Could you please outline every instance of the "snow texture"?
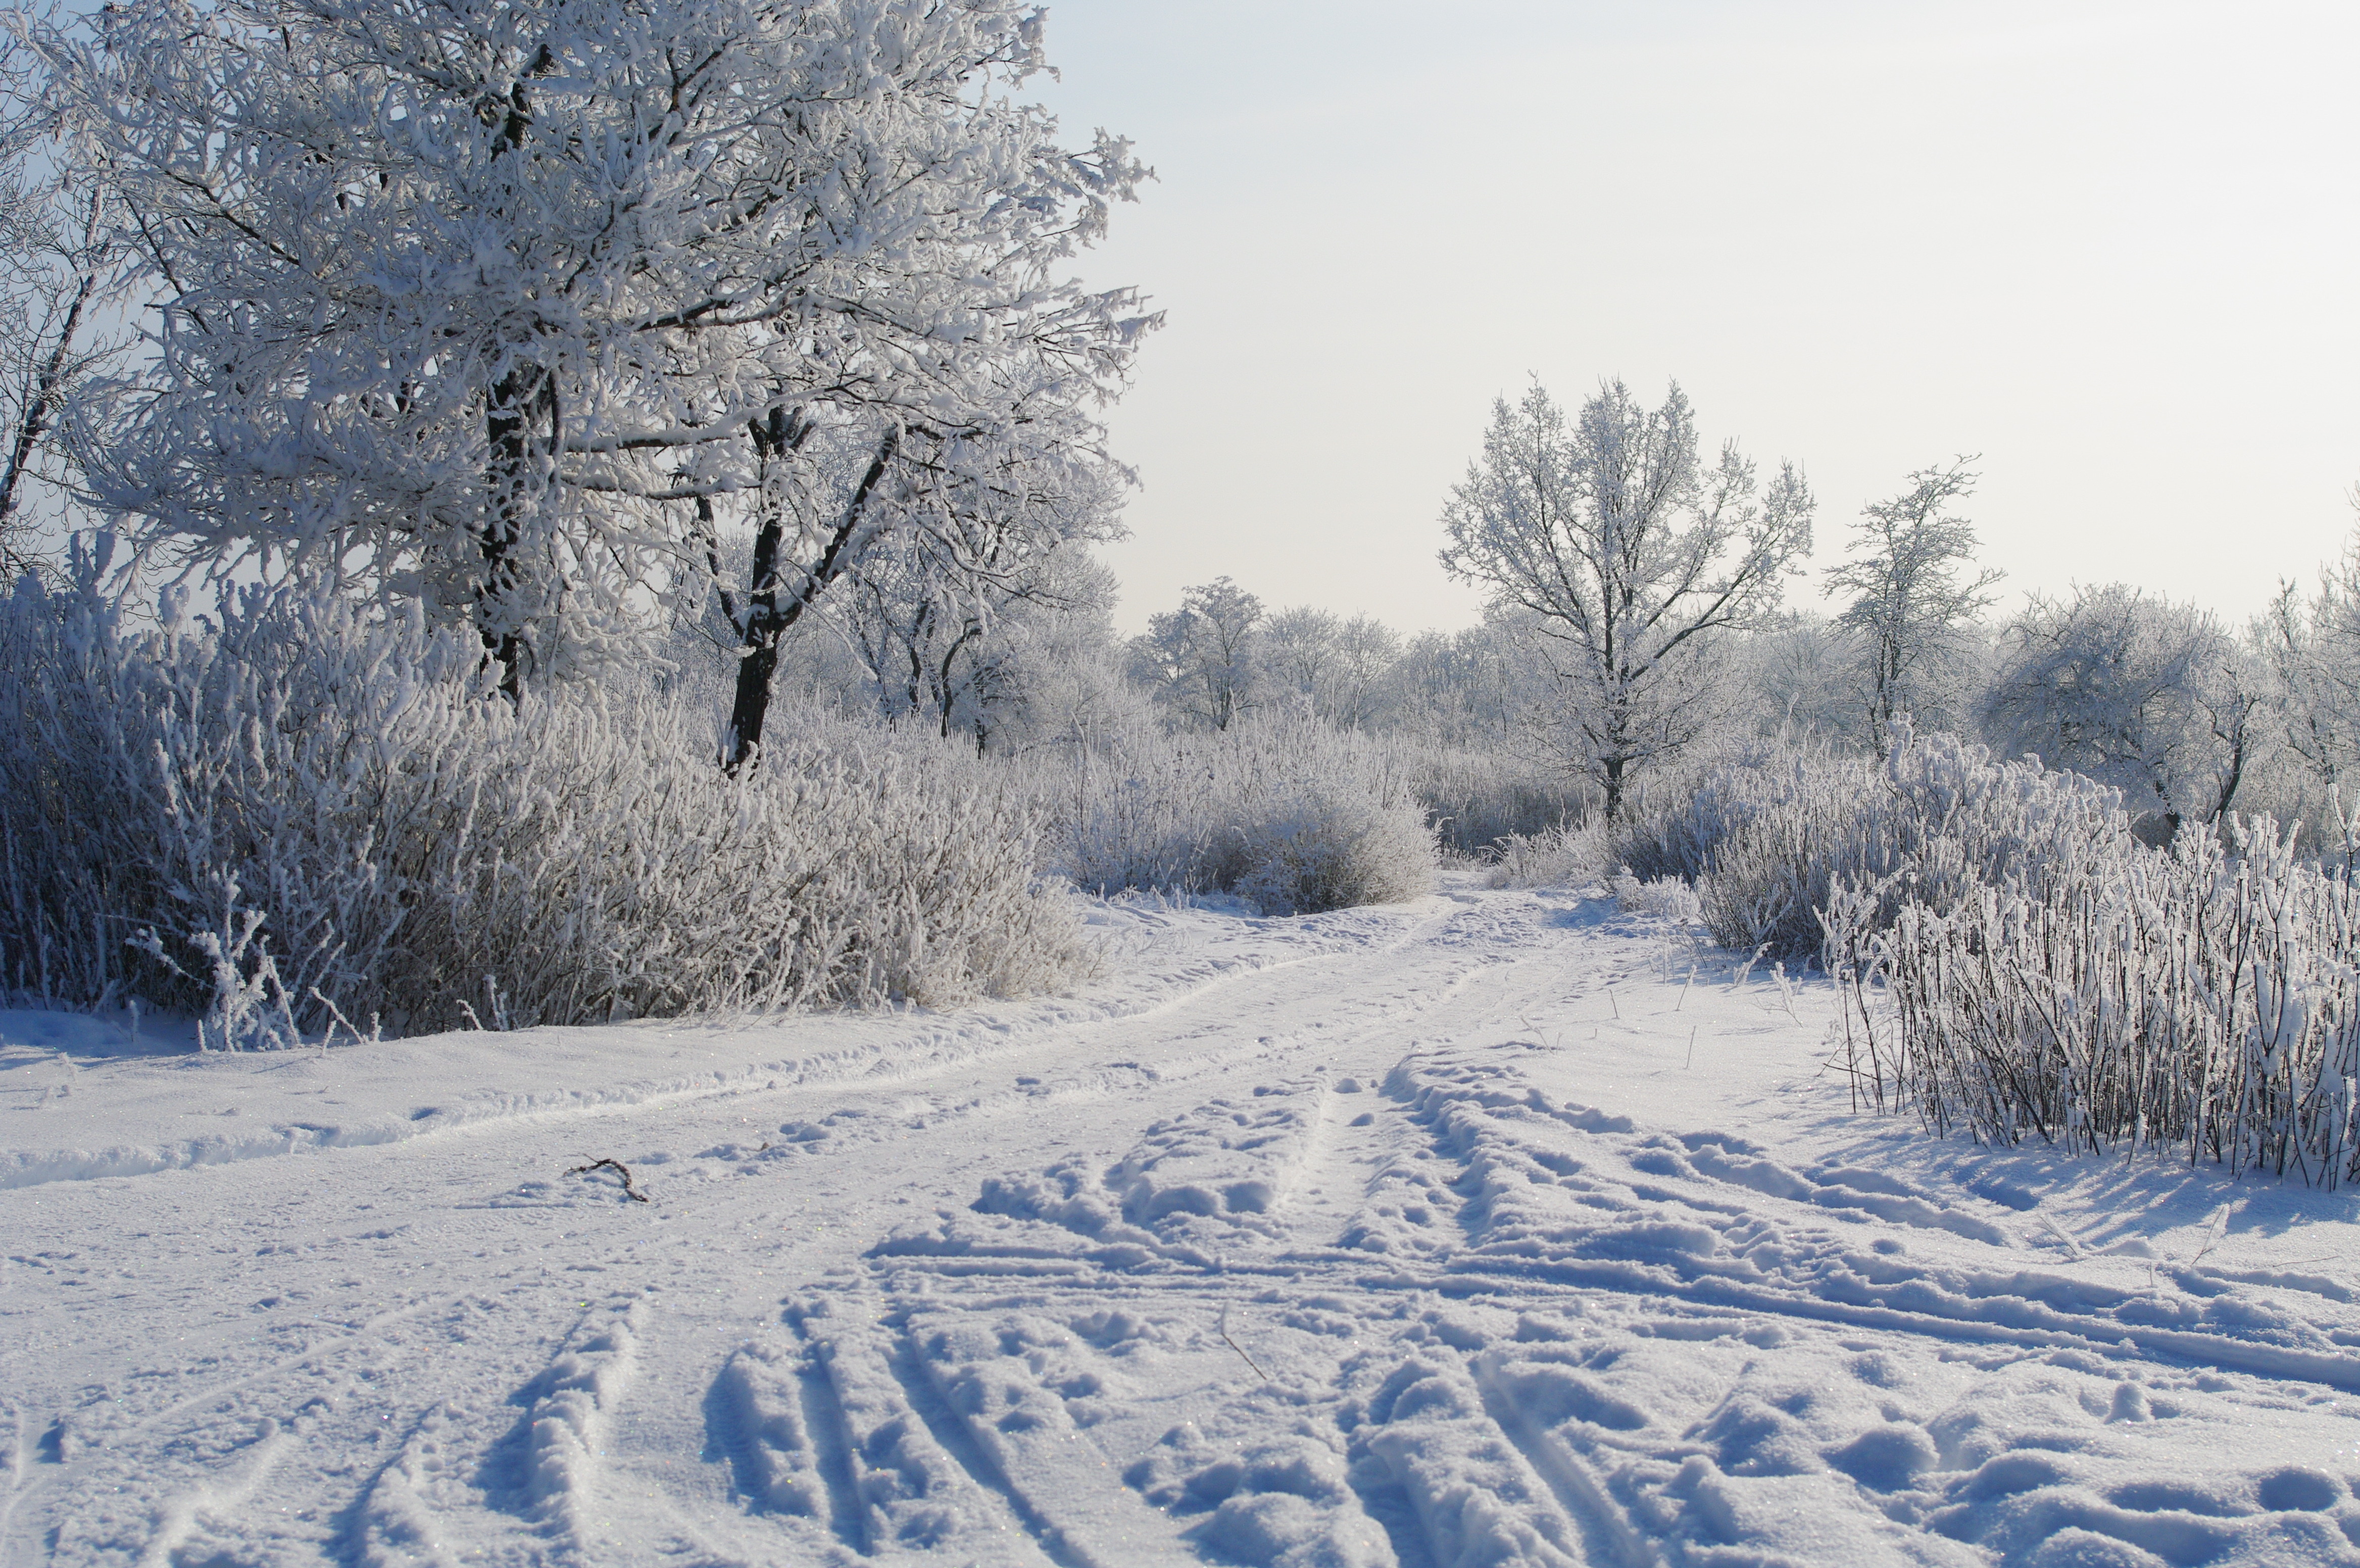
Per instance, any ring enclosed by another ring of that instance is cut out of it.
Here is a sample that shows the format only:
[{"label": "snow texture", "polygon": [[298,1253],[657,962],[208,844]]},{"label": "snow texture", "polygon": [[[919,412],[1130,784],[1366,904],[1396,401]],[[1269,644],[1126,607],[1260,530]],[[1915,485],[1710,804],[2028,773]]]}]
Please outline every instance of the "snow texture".
[{"label": "snow texture", "polygon": [[[198,1055],[169,1030],[49,1013],[0,1014],[0,1107],[12,1184],[0,1190],[0,1559],[11,1563],[943,1563],[1381,1568],[2360,1563],[2360,1307],[2352,1196],[2159,1163],[1982,1148],[1858,1114],[1824,1059],[1836,997],[1727,956],[1691,975],[1688,938],[1602,896],[1484,889],[1455,873],[1440,896],[1289,921],[1139,897],[1089,906],[1109,976],[1083,996],[950,1012],[465,1034],[300,1053]],[[652,1202],[628,1202],[612,1171],[564,1174],[599,1156],[622,1160]]]}]

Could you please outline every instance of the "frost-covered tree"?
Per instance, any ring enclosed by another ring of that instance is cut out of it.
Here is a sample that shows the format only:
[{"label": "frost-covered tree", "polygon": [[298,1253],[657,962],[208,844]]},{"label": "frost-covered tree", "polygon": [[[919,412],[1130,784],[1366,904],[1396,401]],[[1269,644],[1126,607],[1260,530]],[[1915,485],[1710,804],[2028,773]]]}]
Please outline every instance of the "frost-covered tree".
[{"label": "frost-covered tree", "polygon": [[1133,677],[1169,708],[1215,730],[1225,730],[1255,702],[1256,635],[1266,616],[1261,600],[1225,576],[1185,589],[1180,609],[1151,617],[1148,632],[1131,641],[1129,662]]},{"label": "frost-covered tree", "polygon": [[1367,729],[1375,726],[1383,716],[1390,676],[1404,648],[1401,635],[1382,621],[1365,614],[1345,619],[1338,631],[1327,715],[1332,721],[1344,728]]},{"label": "frost-covered tree", "polygon": [[[93,497],[137,520],[143,543],[221,571],[244,561],[330,573],[473,622],[513,691],[528,674],[636,654],[650,598],[710,592],[716,534],[742,526],[757,535],[738,619],[753,665],[810,602],[901,521],[925,514],[931,493],[1098,459],[1098,403],[1117,386],[1146,326],[1131,294],[1087,292],[1060,268],[1144,174],[1118,139],[1069,150],[1049,115],[1010,95],[1042,63],[1039,13],[1018,0],[466,0],[420,7],[365,0],[127,0],[79,25],[33,28],[85,167],[113,182],[133,280],[154,296],[152,356],[91,408]],[[741,686],[731,753],[750,753],[767,692]]]},{"label": "frost-covered tree", "polygon": [[1864,749],[1869,740],[1853,679],[1854,641],[1842,629],[1820,616],[1786,610],[1767,619],[1745,639],[1739,659],[1756,703],[1756,730],[1765,735],[1786,734]]},{"label": "frost-covered tree", "polygon": [[2036,595],[2009,628],[2003,663],[1985,699],[1985,729],[2003,749],[2076,771],[2123,790],[2132,810],[2150,813],[2171,833],[2188,817],[2214,822],[2230,809],[2264,740],[2258,679],[2233,641],[2208,613],[2115,584],[2076,587],[2070,602]]},{"label": "frost-covered tree", "polygon": [[1337,646],[1343,620],[1333,612],[1308,606],[1295,606],[1271,612],[1262,621],[1260,633],[1261,663],[1272,689],[1288,695],[1317,714],[1327,690],[1333,677]]},{"label": "frost-covered tree", "polygon": [[1011,751],[1086,741],[1143,717],[1146,704],[1123,672],[1122,645],[1111,620],[1120,585],[1110,568],[1084,549],[1065,547],[1047,557],[1036,592],[1011,602],[993,623],[985,656],[991,660],[993,703],[983,714],[989,723],[989,743],[995,751]]},{"label": "frost-covered tree", "polygon": [[1502,626],[1488,622],[1452,633],[1427,630],[1411,638],[1387,670],[1378,699],[1391,727],[1448,744],[1483,750],[1505,749],[1536,698],[1533,662]]},{"label": "frost-covered tree", "polygon": [[1826,593],[1851,595],[1836,623],[1854,636],[1857,696],[1865,711],[1867,730],[1881,757],[1889,724],[1904,713],[1940,722],[1974,641],[1968,623],[1995,599],[1992,587],[2005,575],[1994,568],[1967,575],[1977,545],[1970,520],[1948,514],[1949,504],[1971,495],[1978,476],[1965,468],[1972,458],[1962,457],[1949,466],[1917,470],[1898,495],[1865,505],[1849,558],[1829,568]]},{"label": "frost-covered tree", "polygon": [[1620,381],[1606,382],[1570,422],[1537,383],[1516,406],[1498,400],[1483,449],[1443,512],[1448,542],[1439,559],[1451,575],[1490,589],[1495,603],[1525,615],[1553,668],[1577,765],[1602,787],[1608,817],[1619,817],[1631,773],[1690,744],[1716,716],[1719,693],[1710,658],[1717,636],[1774,608],[1795,561],[1809,548],[1813,500],[1800,473],[1787,462],[1765,488],[1732,442],[1709,469],[1699,460],[1693,411],[1676,383],[1658,410],[1645,410]]},{"label": "frost-covered tree", "polygon": [[20,38],[0,36],[0,581],[11,581],[27,570],[53,570],[58,564],[38,544],[41,520],[31,504],[37,491],[60,492],[68,473],[55,438],[61,417],[94,371],[116,357],[122,334],[100,328],[106,282],[115,269],[107,193],[103,182],[55,167],[54,118],[39,101],[42,73],[37,59]]},{"label": "frost-covered tree", "polygon": [[1273,686],[1294,693],[1317,717],[1342,729],[1363,729],[1372,724],[1381,698],[1382,681],[1402,649],[1399,635],[1365,614],[1348,619],[1311,607],[1295,607],[1272,613],[1263,623],[1261,635],[1262,669]]},{"label": "frost-covered tree", "polygon": [[2306,599],[2295,584],[2288,581],[2250,629],[2248,640],[2267,674],[2275,731],[2291,761],[2316,788],[2340,795],[2360,760],[2360,536],[2356,536],[2342,561],[2322,570],[2316,591]]},{"label": "frost-covered tree", "polygon": [[924,716],[945,739],[957,728],[972,735],[982,749],[1003,715],[1024,702],[1032,687],[1032,656],[1045,620],[1072,612],[1102,613],[1113,592],[1110,573],[1087,556],[1087,544],[1120,536],[1113,510],[1119,498],[1110,483],[1091,491],[1000,495],[951,516],[900,529],[853,572],[835,600],[832,618],[870,674],[880,710],[889,717]]}]

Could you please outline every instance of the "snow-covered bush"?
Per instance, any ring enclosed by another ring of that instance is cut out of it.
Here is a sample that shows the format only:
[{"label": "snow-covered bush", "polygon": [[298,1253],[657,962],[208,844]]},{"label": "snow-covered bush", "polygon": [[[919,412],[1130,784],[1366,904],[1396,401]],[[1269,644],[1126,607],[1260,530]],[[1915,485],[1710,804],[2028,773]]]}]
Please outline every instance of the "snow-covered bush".
[{"label": "snow-covered bush", "polygon": [[1623,913],[1644,917],[1669,920],[1685,927],[1702,923],[1702,907],[1693,889],[1679,878],[1671,875],[1644,883],[1625,871],[1613,877],[1609,885],[1618,906]]},{"label": "snow-covered bush", "polygon": [[1404,736],[1388,737],[1444,849],[1452,854],[1473,857],[1503,853],[1512,837],[1536,842],[1550,838],[1559,828],[1590,816],[1602,799],[1596,788],[1565,769],[1527,757],[1415,740]]},{"label": "snow-covered bush", "polygon": [[1979,1140],[2009,1146],[2034,1138],[2083,1152],[2162,1150],[2332,1187],[2360,1176],[2355,1083],[2360,1069],[2360,892],[2347,871],[2327,871],[2297,853],[2293,837],[2265,817],[2223,835],[2207,824],[2186,824],[2166,850],[2114,839],[2111,852],[1987,885],[1946,909],[1910,900],[1887,915],[1875,884],[1842,889],[1827,915],[1830,948],[1843,954],[1843,1040],[1856,1091],[1880,1110],[1912,1109],[1938,1134],[1962,1127]]},{"label": "snow-covered bush", "polygon": [[1754,744],[1707,773],[1689,798],[1653,811],[1618,835],[1615,849],[1641,880],[1679,875],[1694,885],[1708,931],[1723,946],[1798,958],[1819,951],[1823,937],[1819,915],[1840,884],[1876,884],[1883,915],[1911,900],[1944,910],[1970,892],[2027,872],[2047,876],[2116,854],[2128,845],[2130,824],[2114,790],[2027,762],[1996,762],[1983,749],[1944,732],[1921,737],[1897,724],[1884,763],[1780,742]]},{"label": "snow-covered bush", "polygon": [[285,1042],[340,1022],[415,1032],[459,1025],[557,1024],[746,1006],[951,1001],[1057,984],[1086,962],[1073,916],[1037,875],[1041,816],[981,762],[814,715],[775,737],[759,768],[734,781],[715,766],[712,714],[662,697],[564,689],[514,704],[485,694],[480,644],[410,618],[380,621],[332,597],[249,593],[208,623],[172,619],[143,632],[96,594],[50,595],[27,579],[0,611],[0,985],[79,1004],[127,996],[205,1011],[208,1043]]},{"label": "snow-covered bush", "polygon": [[1601,824],[1586,822],[1564,824],[1529,835],[1512,833],[1498,840],[1484,880],[1492,888],[1585,887],[1610,876],[1615,870],[1611,839]]},{"label": "snow-covered bush", "polygon": [[1272,914],[1299,914],[1415,896],[1432,887],[1435,841],[1396,751],[1380,740],[1328,729],[1307,716],[1248,715],[1223,731],[1170,734],[1145,723],[1120,724],[1065,754],[1037,753],[1023,763],[1055,824],[1049,863],[1090,892],[1133,888],[1239,894]]}]

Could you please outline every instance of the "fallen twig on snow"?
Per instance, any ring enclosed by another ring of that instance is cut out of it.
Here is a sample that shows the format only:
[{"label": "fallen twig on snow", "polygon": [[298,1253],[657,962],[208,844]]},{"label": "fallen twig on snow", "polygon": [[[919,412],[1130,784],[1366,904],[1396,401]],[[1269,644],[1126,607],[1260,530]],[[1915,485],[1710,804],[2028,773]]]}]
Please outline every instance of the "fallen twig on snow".
[{"label": "fallen twig on snow", "polygon": [[1265,1381],[1271,1381],[1270,1375],[1258,1365],[1228,1332],[1227,1326],[1230,1306],[1224,1302],[1217,1330],[1224,1341],[1253,1370]]},{"label": "fallen twig on snow", "polygon": [[610,1157],[603,1157],[595,1161],[568,1169],[565,1173],[570,1176],[588,1173],[602,1168],[612,1168],[620,1175],[624,1195],[633,1201],[644,1203],[650,1201],[647,1195],[634,1188],[631,1173],[626,1165]]}]

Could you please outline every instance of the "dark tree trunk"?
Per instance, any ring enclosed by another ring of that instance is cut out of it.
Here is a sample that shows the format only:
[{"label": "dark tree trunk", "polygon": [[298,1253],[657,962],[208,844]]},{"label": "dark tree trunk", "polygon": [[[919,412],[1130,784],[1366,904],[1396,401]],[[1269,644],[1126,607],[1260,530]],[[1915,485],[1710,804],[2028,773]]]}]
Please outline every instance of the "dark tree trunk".
[{"label": "dark tree trunk", "polygon": [[0,475],[0,562],[15,565],[6,544],[18,502],[22,480],[57,414],[68,363],[85,308],[95,291],[96,273],[85,272],[78,280],[76,291],[59,328],[56,341],[29,388],[4,473]]},{"label": "dark tree trunk", "polygon": [[[550,421],[553,449],[558,416],[556,382],[548,369],[530,365],[512,365],[494,387],[486,409],[488,509],[477,541],[485,570],[476,590],[477,621],[488,659],[501,669],[500,689],[512,702],[520,698],[527,646],[519,620],[518,593],[524,577],[518,554],[530,490],[530,451],[532,422],[545,411]],[[519,79],[510,88],[495,157],[521,153],[533,116],[524,80]],[[552,69],[556,59],[545,42],[523,74],[538,77]]]},{"label": "dark tree trunk", "polygon": [[519,367],[508,371],[495,387],[486,412],[488,509],[477,540],[485,569],[476,589],[478,628],[489,659],[500,667],[500,690],[513,701],[521,694],[525,644],[515,618],[522,573],[516,551],[528,502],[530,424],[536,406],[550,396],[546,374],[531,367]]},{"label": "dark tree trunk", "polygon": [[[940,663],[934,686],[936,702],[939,712],[939,730],[941,738],[948,740],[957,693],[954,672],[956,661],[963,651],[980,636],[981,628],[970,620],[945,652]],[[981,697],[978,692],[977,726],[980,751],[983,721],[981,716]]]},{"label": "dark tree trunk", "polygon": [[[778,660],[778,641],[816,597],[851,564],[846,551],[870,499],[898,450],[899,433],[886,433],[816,565],[804,574],[801,588],[781,594],[781,582],[785,521],[781,508],[766,500],[757,532],[752,573],[741,635],[743,647],[723,756],[724,767],[734,775],[757,762]],[[766,463],[797,447],[812,427],[776,410],[766,419],[752,427],[757,450]]]}]

